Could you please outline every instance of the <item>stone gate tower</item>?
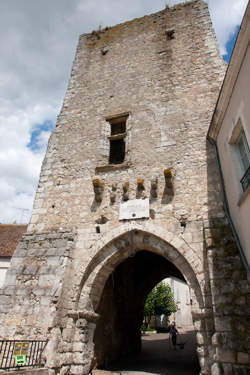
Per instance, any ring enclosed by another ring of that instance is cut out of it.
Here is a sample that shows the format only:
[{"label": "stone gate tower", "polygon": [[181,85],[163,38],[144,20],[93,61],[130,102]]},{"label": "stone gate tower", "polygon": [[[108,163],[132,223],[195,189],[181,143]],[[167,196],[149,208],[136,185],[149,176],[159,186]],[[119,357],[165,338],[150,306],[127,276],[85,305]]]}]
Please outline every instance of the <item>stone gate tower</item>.
[{"label": "stone gate tower", "polygon": [[86,374],[95,366],[104,366],[121,355],[140,349],[140,328],[144,303],[147,294],[155,284],[165,277],[173,275],[186,281],[190,287],[193,319],[197,332],[197,348],[202,374],[219,374],[244,373],[248,357],[245,333],[247,329],[246,306],[247,280],[224,215],[216,173],[214,156],[205,138],[225,70],[225,66],[219,54],[206,3],[202,1],[193,1],[129,22],[80,36],[71,76],[62,109],[50,140],[42,168],[31,220],[27,231],[15,252],[1,298],[1,338],[35,338],[48,339],[46,366],[62,374]]}]

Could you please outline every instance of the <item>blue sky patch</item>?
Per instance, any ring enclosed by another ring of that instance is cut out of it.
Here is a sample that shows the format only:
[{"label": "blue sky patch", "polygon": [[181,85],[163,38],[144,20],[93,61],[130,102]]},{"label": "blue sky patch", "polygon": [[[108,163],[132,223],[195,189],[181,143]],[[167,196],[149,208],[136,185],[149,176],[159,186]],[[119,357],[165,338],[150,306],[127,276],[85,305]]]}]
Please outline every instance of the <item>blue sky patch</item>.
[{"label": "blue sky patch", "polygon": [[236,25],[235,31],[231,36],[228,41],[226,45],[227,54],[223,55],[224,60],[228,63],[229,63],[231,57],[235,42],[237,38],[238,33],[240,28],[239,24],[237,27]]},{"label": "blue sky patch", "polygon": [[41,149],[41,133],[46,132],[52,132],[54,128],[55,124],[51,121],[50,120],[46,120],[43,124],[36,124],[31,130],[31,134],[30,141],[27,145],[28,148],[33,151],[33,152],[38,151]]}]

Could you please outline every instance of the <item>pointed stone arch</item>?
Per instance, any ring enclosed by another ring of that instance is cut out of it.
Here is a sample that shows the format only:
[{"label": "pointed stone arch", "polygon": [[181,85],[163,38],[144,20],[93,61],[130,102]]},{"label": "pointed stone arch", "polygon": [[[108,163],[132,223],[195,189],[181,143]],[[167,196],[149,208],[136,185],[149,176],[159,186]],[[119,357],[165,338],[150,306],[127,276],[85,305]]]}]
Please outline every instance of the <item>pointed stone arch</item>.
[{"label": "pointed stone arch", "polygon": [[92,252],[93,256],[90,262],[86,268],[82,278],[76,300],[76,310],[81,311],[85,310],[95,312],[99,303],[103,288],[107,279],[117,266],[131,255],[131,245],[135,252],[143,250],[147,250],[162,256],[176,266],[183,275],[191,290],[193,302],[193,312],[200,314],[205,307],[204,294],[204,283],[202,257],[197,252],[197,250],[188,245],[179,235],[175,235],[166,229],[166,231],[150,223],[133,223],[125,223],[106,234],[96,245]]},{"label": "pointed stone arch", "polygon": [[75,308],[74,312],[76,319],[83,318],[76,325],[75,337],[73,341],[78,341],[83,329],[81,326],[83,324],[90,340],[88,345],[92,348],[90,354],[91,361],[95,359],[94,348],[94,341],[95,332],[100,316],[98,313],[98,307],[102,297],[105,285],[110,276],[117,268],[122,263],[135,253],[146,250],[164,258],[175,266],[181,273],[185,279],[190,289],[192,304],[191,308],[196,327],[199,333],[197,337],[202,337],[202,353],[200,364],[204,368],[203,353],[208,352],[210,344],[210,336],[206,324],[207,319],[213,319],[211,312],[212,308],[207,301],[207,286],[205,280],[205,273],[202,254],[186,242],[180,233],[176,234],[162,227],[158,227],[150,222],[126,222],[115,228],[106,234],[93,246],[89,255],[90,261],[84,267],[84,272],[78,286],[78,291],[75,300]]}]

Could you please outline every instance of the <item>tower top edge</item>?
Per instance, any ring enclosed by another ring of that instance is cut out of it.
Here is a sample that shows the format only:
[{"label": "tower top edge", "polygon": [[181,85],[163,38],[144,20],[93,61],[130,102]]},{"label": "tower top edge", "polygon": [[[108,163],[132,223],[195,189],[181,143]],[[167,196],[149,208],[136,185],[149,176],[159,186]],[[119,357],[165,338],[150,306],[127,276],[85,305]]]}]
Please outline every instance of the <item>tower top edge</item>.
[{"label": "tower top edge", "polygon": [[83,38],[88,37],[97,33],[105,32],[105,31],[109,29],[113,29],[117,27],[132,25],[133,23],[140,22],[144,19],[156,18],[160,17],[168,12],[174,12],[179,11],[183,9],[188,6],[192,6],[200,4],[204,7],[208,7],[207,1],[205,0],[183,0],[181,3],[170,6],[166,5],[165,8],[154,13],[153,13],[139,17],[137,17],[127,21],[104,27],[105,28],[100,28],[96,30],[92,30],[92,32],[84,33],[79,34],[79,39]]}]

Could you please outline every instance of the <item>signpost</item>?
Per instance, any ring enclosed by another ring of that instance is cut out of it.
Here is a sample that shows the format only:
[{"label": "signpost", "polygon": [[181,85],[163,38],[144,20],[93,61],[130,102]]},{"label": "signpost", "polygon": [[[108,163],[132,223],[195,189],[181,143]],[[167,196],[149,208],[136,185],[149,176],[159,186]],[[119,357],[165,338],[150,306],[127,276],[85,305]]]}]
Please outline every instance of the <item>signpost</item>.
[{"label": "signpost", "polygon": [[15,343],[14,348],[14,352],[15,362],[16,366],[19,366],[26,365],[26,358],[29,346],[29,343],[27,342],[17,342],[19,343]]}]

